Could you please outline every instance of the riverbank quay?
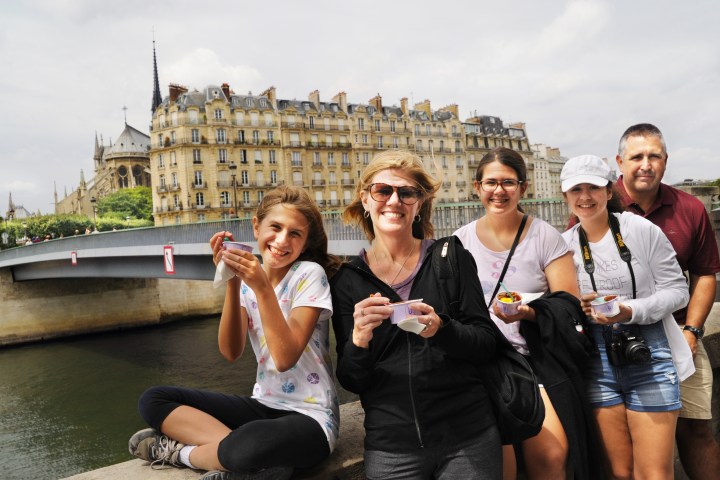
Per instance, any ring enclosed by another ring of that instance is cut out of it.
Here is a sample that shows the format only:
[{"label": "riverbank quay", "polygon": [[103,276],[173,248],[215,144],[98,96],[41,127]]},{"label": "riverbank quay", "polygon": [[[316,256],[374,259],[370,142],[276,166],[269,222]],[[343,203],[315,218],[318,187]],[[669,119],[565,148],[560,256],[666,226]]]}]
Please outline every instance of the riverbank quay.
[{"label": "riverbank quay", "polygon": [[[363,466],[364,413],[359,401],[340,405],[341,424],[340,431],[341,440],[336,449],[328,460],[314,469],[295,474],[292,478],[298,480],[360,480],[365,478]],[[125,480],[132,479],[155,480],[196,480],[206,472],[198,470],[171,468],[157,470],[151,468],[147,462],[137,459],[68,477],[66,480]]]},{"label": "riverbank quay", "polygon": [[[359,401],[341,405],[341,435],[338,447],[329,460],[321,465],[315,470],[297,474],[293,478],[300,480],[352,480],[364,478],[363,461],[363,450],[364,430],[363,426],[364,414]],[[139,478],[147,480],[196,480],[203,472],[186,469],[176,469],[152,470],[147,463],[137,459],[68,477],[68,480],[121,480]],[[713,430],[715,437],[720,439],[720,303],[716,301],[706,323],[706,332],[703,341],[709,355],[714,374],[712,412],[713,410]],[[674,479],[679,480],[688,480],[676,456]]]}]

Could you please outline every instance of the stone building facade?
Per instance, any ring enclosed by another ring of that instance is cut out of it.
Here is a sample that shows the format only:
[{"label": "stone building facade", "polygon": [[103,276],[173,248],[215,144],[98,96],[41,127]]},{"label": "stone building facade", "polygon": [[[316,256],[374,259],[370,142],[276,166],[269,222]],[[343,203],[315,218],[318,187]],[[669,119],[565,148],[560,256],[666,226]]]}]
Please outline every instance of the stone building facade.
[{"label": "stone building facade", "polygon": [[408,149],[417,153],[430,171],[441,181],[438,202],[462,202],[474,199],[472,182],[477,164],[485,153],[498,145],[518,150],[529,163],[534,159],[523,123],[506,126],[496,117],[477,116],[462,122],[459,117],[457,104],[433,110],[429,99],[409,107],[407,98],[400,99],[400,106],[384,104],[380,94],[365,103],[349,103],[345,92],[340,92],[328,102],[322,101],[317,90],[310,93],[307,100],[278,100],[274,86],[259,95],[234,93],[228,84],[190,91],[184,86],[170,84],[169,95],[154,109],[151,130],[150,170],[153,181],[154,222],[159,225],[252,216],[258,203],[266,191],[284,182],[305,187],[323,210],[341,209],[352,200],[357,179],[374,154],[389,149]]}]

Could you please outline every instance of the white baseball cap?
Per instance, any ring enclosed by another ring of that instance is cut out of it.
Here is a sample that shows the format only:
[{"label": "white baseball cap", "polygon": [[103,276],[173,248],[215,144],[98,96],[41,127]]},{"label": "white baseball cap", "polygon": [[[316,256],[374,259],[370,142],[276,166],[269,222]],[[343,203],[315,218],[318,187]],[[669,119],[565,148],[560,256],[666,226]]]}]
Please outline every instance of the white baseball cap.
[{"label": "white baseball cap", "polygon": [[610,167],[601,158],[594,155],[582,155],[569,159],[564,165],[560,174],[562,192],[566,192],[575,186],[580,184],[587,183],[600,187],[607,186],[609,182],[613,181],[613,176]]}]

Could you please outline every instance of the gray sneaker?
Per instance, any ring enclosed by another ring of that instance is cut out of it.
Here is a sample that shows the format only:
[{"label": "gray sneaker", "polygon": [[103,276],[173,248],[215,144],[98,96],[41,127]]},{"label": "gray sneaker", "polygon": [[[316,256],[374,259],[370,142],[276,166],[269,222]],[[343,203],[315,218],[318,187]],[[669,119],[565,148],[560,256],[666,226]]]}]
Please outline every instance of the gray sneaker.
[{"label": "gray sneaker", "polygon": [[291,478],[293,471],[292,467],[270,467],[254,473],[241,473],[218,471],[209,471],[198,480],[287,480]]},{"label": "gray sneaker", "polygon": [[151,467],[156,467],[171,466],[181,468],[186,467],[179,460],[179,452],[185,445],[166,436],[151,428],[148,428],[137,432],[131,437],[128,444],[129,452],[133,456],[151,463]]}]

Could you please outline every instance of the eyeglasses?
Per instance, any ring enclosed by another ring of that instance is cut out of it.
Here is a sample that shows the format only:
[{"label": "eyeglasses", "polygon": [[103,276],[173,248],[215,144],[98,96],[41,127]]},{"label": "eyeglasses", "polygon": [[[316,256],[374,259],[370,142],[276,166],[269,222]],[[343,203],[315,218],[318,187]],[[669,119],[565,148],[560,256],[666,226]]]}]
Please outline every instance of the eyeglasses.
[{"label": "eyeglasses", "polygon": [[520,184],[525,182],[513,179],[507,179],[499,181],[495,179],[488,179],[477,182],[481,185],[482,190],[486,192],[493,192],[497,189],[498,185],[506,192],[510,193],[515,192],[518,188]]},{"label": "eyeglasses", "polygon": [[416,187],[410,186],[394,186],[383,183],[372,183],[367,189],[374,200],[378,202],[386,202],[396,191],[399,201],[406,205],[414,205],[423,195],[422,190]]}]

